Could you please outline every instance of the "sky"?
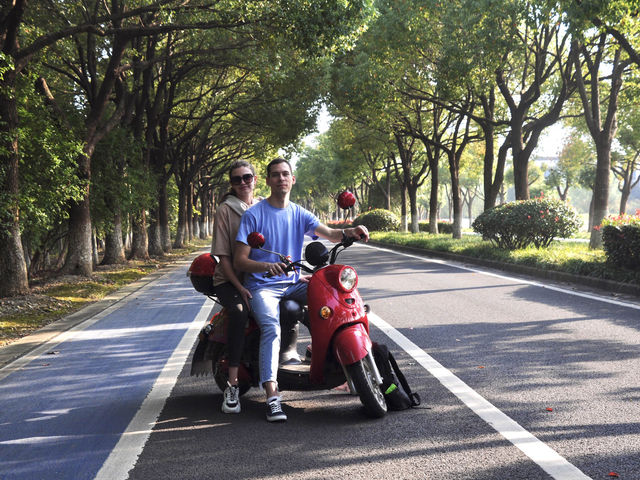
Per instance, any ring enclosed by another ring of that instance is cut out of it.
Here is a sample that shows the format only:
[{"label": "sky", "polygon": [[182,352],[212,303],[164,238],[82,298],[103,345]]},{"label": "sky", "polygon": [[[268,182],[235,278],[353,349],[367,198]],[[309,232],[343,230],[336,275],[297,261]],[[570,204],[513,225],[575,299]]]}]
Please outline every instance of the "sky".
[{"label": "sky", "polygon": [[[556,124],[544,130],[541,136],[537,146],[533,153],[533,157],[558,157],[562,148],[567,131],[560,123]],[[317,119],[317,131],[304,137],[303,142],[309,146],[315,146],[317,143],[317,136],[327,131],[331,122],[331,117],[325,106],[323,106]],[[294,156],[292,159],[294,167],[298,157]]]}]

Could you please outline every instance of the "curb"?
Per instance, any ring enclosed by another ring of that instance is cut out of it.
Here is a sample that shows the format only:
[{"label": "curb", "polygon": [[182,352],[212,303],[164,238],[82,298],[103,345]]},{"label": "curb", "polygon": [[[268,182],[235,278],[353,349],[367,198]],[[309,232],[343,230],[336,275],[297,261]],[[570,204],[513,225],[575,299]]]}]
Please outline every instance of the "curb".
[{"label": "curb", "polygon": [[483,259],[447,252],[431,250],[415,247],[391,244],[370,240],[369,244],[381,247],[419,255],[419,256],[439,258],[486,267],[498,270],[556,282],[573,284],[602,291],[608,295],[617,294],[622,294],[640,298],[640,285],[619,282],[603,279],[578,275],[521,265],[505,263],[493,260]]},{"label": "curb", "polygon": [[148,284],[158,279],[179,266],[191,261],[191,256],[190,259],[177,261],[113,292],[105,297],[53,322],[14,342],[0,348],[0,370],[4,368],[16,360],[26,355],[41,345],[51,340],[62,333],[91,318],[113,305],[134,294]]}]

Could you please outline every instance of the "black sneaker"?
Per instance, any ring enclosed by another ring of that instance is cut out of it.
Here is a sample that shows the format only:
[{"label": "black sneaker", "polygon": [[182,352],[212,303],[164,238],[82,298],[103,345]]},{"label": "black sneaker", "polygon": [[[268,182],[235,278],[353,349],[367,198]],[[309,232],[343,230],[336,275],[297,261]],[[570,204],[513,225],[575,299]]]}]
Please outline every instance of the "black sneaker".
[{"label": "black sneaker", "polygon": [[287,420],[287,415],[283,412],[279,396],[267,402],[267,421],[272,422],[283,422]]},{"label": "black sneaker", "polygon": [[222,406],[222,412],[227,413],[240,413],[241,410],[239,398],[239,387],[237,386],[228,385],[224,392],[224,398]]}]

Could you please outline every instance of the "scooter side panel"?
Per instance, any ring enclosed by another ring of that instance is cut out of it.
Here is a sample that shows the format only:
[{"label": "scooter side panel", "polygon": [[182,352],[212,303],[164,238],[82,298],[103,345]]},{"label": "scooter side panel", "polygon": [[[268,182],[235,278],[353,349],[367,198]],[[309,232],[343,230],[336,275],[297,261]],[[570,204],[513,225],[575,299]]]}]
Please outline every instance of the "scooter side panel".
[{"label": "scooter side panel", "polygon": [[[328,350],[336,332],[346,325],[360,325],[368,338],[368,324],[362,300],[357,291],[347,292],[342,292],[333,284],[337,282],[337,272],[343,267],[339,265],[330,265],[316,272],[311,279],[308,289],[309,317],[312,333],[312,354],[310,376],[310,381],[315,384],[322,384],[324,380],[324,371]],[[332,311],[332,315],[327,320],[320,317],[319,313],[321,306],[328,306]],[[360,350],[360,344],[356,344],[358,353]]]}]

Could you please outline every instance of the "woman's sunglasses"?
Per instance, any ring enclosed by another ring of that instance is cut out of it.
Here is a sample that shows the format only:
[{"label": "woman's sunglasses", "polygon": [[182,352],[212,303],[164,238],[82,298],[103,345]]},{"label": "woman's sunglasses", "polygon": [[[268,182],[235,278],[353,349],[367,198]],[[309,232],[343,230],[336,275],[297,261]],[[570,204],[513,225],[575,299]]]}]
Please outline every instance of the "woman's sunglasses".
[{"label": "woman's sunglasses", "polygon": [[245,174],[241,176],[234,176],[230,177],[230,181],[232,185],[239,185],[243,182],[249,184],[253,180],[254,176],[253,174]]}]

